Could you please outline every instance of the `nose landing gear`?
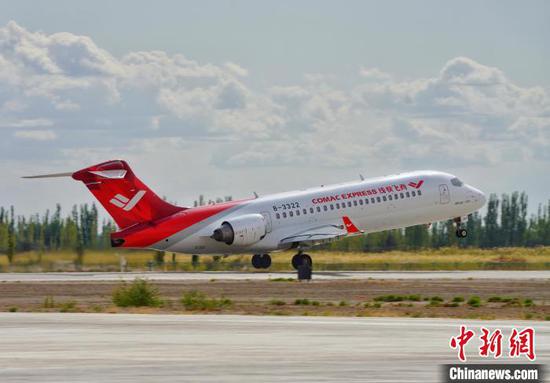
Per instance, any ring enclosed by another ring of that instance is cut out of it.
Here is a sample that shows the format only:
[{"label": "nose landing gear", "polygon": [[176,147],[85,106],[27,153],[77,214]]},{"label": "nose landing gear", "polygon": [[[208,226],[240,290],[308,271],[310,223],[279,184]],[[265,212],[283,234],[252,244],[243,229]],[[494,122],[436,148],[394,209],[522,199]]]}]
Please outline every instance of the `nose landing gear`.
[{"label": "nose landing gear", "polygon": [[464,228],[461,224],[467,221],[467,217],[463,218],[458,217],[460,218],[455,218],[454,220],[456,227],[456,236],[459,238],[466,238],[468,233],[466,228]]},{"label": "nose landing gear", "polygon": [[251,261],[254,268],[259,269],[266,269],[270,267],[271,265],[271,258],[269,254],[256,254],[252,257]]}]

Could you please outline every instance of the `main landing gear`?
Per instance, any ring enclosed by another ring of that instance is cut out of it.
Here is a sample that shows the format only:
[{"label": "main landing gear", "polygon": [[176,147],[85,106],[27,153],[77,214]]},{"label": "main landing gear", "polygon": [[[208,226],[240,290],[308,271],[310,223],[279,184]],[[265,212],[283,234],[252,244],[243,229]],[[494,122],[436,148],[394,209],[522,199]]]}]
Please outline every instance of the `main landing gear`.
[{"label": "main landing gear", "polygon": [[266,269],[270,267],[271,265],[271,258],[269,254],[254,254],[251,260],[253,267],[257,269]]},{"label": "main landing gear", "polygon": [[292,265],[294,269],[298,270],[300,266],[307,264],[311,269],[312,265],[312,258],[307,254],[299,252],[299,253],[295,255],[292,259]]},{"label": "main landing gear", "polygon": [[466,228],[464,228],[461,224],[467,221],[460,218],[455,218],[454,223],[455,221],[456,229],[456,236],[459,238],[466,238],[468,233]]}]

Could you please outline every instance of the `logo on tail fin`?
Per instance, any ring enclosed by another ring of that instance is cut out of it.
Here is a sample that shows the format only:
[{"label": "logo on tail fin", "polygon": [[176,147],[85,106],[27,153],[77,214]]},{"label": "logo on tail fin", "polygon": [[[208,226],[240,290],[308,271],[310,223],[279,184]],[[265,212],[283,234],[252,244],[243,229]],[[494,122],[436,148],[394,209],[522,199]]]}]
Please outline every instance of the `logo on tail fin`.
[{"label": "logo on tail fin", "polygon": [[118,207],[123,209],[125,211],[129,211],[134,208],[137,203],[141,200],[146,193],[144,190],[140,190],[130,199],[120,194],[115,195],[110,201],[110,203]]}]

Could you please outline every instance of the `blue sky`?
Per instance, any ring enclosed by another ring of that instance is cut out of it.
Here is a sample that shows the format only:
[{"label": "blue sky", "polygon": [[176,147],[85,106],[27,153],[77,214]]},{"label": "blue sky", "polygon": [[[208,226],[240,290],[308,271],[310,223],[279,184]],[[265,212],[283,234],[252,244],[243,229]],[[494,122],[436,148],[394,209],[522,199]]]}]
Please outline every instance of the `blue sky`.
[{"label": "blue sky", "polygon": [[414,169],[435,169],[453,172],[487,192],[529,191],[533,204],[548,200],[550,153],[550,3],[543,1],[345,1],[283,1],[273,2],[243,1],[161,1],[143,4],[134,1],[50,2],[0,1],[0,130],[4,138],[0,144],[0,168],[6,179],[0,187],[0,205],[14,204],[25,212],[42,210],[61,200],[65,206],[91,200],[83,188],[68,181],[40,184],[41,198],[36,199],[36,185],[18,180],[19,174],[76,169],[119,156],[130,160],[142,178],[171,199],[188,204],[201,192],[212,198],[229,194],[239,197],[352,179],[359,173],[372,176]]}]

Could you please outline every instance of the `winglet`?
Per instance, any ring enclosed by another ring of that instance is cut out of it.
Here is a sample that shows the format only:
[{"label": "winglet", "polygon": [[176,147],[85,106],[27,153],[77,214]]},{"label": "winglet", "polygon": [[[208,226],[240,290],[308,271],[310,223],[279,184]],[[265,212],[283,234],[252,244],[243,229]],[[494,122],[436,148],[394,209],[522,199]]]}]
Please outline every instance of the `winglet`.
[{"label": "winglet", "polygon": [[342,218],[346,229],[348,233],[348,234],[352,234],[363,233],[363,231],[358,229],[352,222],[348,216],[343,216]]}]

